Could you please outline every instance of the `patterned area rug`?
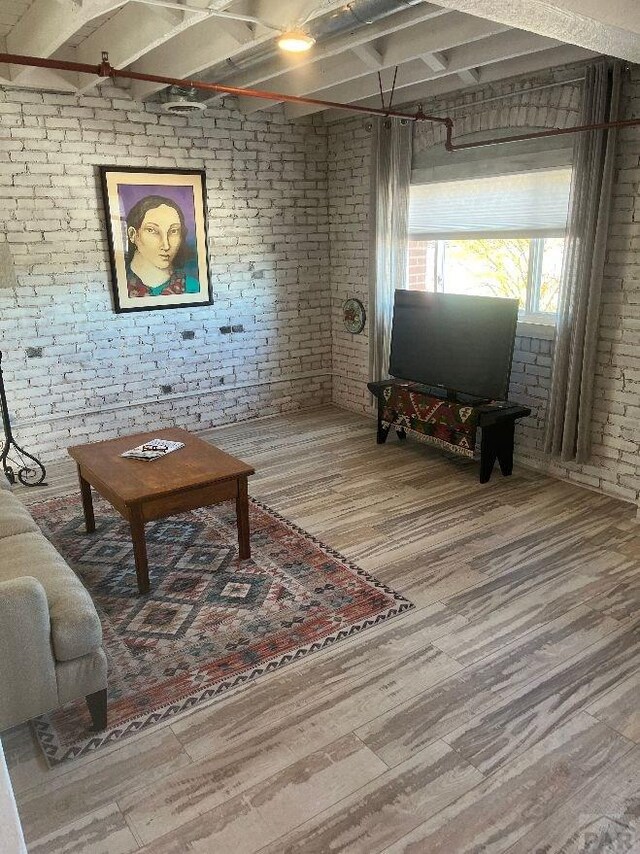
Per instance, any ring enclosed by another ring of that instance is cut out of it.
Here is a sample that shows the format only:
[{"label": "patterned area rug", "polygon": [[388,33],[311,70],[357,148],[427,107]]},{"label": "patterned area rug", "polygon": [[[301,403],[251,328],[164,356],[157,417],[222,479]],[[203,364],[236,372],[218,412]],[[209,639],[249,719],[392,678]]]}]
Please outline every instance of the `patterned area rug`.
[{"label": "patterned area rug", "polygon": [[238,561],[235,504],[226,503],[146,525],[152,591],[146,596],[138,596],[131,540],[127,525],[106,502],[96,499],[96,535],[86,535],[79,497],[44,501],[30,508],[41,528],[87,586],[100,613],[109,668],[108,729],[101,733],[90,732],[90,716],[82,699],[35,720],[34,727],[43,752],[52,766],[124,739],[302,657],[325,648],[413,607],[411,603],[322,543],[257,501],[250,501],[252,559]]}]

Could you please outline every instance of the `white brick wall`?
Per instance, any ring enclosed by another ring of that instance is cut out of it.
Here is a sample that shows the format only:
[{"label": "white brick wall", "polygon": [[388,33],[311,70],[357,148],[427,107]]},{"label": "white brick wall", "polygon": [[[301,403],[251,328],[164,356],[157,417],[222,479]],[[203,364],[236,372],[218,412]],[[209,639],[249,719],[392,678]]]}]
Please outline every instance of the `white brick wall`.
[{"label": "white brick wall", "polygon": [[[280,114],[247,118],[225,108],[188,118],[164,116],[156,107],[133,103],[121,89],[104,87],[101,94],[84,97],[0,90],[0,346],[15,430],[23,444],[48,459],[60,455],[69,443],[175,423],[195,429],[317,404],[331,398],[338,404],[359,412],[372,412],[367,390],[368,324],[362,335],[349,335],[342,326],[342,303],[350,295],[368,304],[370,143],[366,119],[350,118],[325,128],[311,121],[289,125]],[[520,460],[630,501],[638,497],[640,388],[640,132],[636,127],[620,134],[600,329],[593,432],[593,457],[588,466],[560,466],[540,454],[552,354],[548,341],[518,338],[511,396],[531,405],[534,412],[518,429],[517,452]],[[211,307],[118,315],[112,312],[105,233],[96,166],[100,164],[205,168],[207,180],[211,267],[216,303]],[[442,98],[427,107],[446,111],[453,108],[461,131],[539,124],[570,124],[576,111],[575,87],[530,92],[524,98],[475,106],[472,102],[523,87],[520,79]],[[635,66],[623,85],[623,116],[638,115],[640,70]],[[573,68],[531,77],[530,86],[576,74]],[[246,333],[221,335],[219,326],[243,322]],[[424,125],[419,144],[435,144],[438,132]],[[42,357],[27,358],[27,347],[42,347]],[[196,333],[192,341],[181,338],[188,329]]]},{"label": "white brick wall", "polygon": [[[15,432],[23,445],[48,459],[60,455],[68,444],[130,431],[176,424],[196,429],[313,405],[329,400],[331,392],[331,342],[327,262],[329,237],[326,180],[326,133],[320,122],[288,124],[281,114],[245,118],[225,108],[207,110],[207,115],[187,118],[161,114],[157,106],[134,104],[122,90],[106,86],[100,95],[82,97],[0,89],[0,241],[5,274],[0,285],[0,346]],[[206,169],[213,306],[127,314],[112,311],[106,238],[97,171],[98,164]],[[245,333],[222,335],[219,326],[244,323]],[[27,347],[42,347],[42,357],[27,358]],[[193,340],[182,340],[182,331],[193,330]]]},{"label": "white brick wall", "polygon": [[373,410],[366,384],[368,377],[368,343],[369,321],[360,335],[353,335],[345,330],[342,317],[342,307],[346,298],[355,297],[362,301],[368,314],[369,280],[369,225],[371,140],[367,120],[355,116],[328,127],[328,184],[330,239],[330,274],[333,358],[333,399],[336,404],[358,412],[371,414]]},{"label": "white brick wall", "polygon": [[[517,431],[516,454],[521,461],[551,473],[619,497],[637,501],[640,487],[640,433],[637,426],[640,413],[640,128],[620,132],[612,216],[603,289],[593,421],[593,454],[588,466],[564,465],[547,460],[541,450],[551,375],[552,343],[541,339],[519,337],[516,342],[510,397],[532,406],[532,416],[521,423]],[[334,402],[358,412],[373,412],[365,385],[368,371],[368,325],[361,336],[349,335],[342,326],[341,305],[348,296],[358,296],[367,306],[369,265],[368,230],[370,143],[365,120],[354,118],[330,125],[328,135],[328,177],[331,247],[331,289],[333,344]],[[425,102],[425,112],[454,113],[457,135],[484,130],[523,126],[567,126],[574,123],[579,102],[575,84],[535,91],[506,100],[492,100],[474,107],[474,102],[576,76],[576,68],[564,68],[522,79],[495,84]],[[622,118],[637,116],[640,99],[640,68],[633,66],[623,83]],[[442,129],[425,123],[417,132],[416,146],[423,148],[441,142]]]}]

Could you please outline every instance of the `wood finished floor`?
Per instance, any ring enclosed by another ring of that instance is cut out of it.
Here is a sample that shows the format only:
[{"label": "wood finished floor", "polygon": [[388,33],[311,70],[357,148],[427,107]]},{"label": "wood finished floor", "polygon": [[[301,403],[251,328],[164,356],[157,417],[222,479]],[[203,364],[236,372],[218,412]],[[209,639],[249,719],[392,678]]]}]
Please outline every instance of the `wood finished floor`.
[{"label": "wood finished floor", "polygon": [[[507,480],[498,474],[485,486],[477,481],[477,463],[446,456],[414,441],[376,446],[374,422],[336,409],[247,423],[202,434],[256,467],[249,492],[340,551],[413,600],[417,610],[267,677],[247,688],[114,749],[48,771],[26,724],[2,735],[30,852],[99,852],[315,854],[338,852],[425,854],[640,851],[640,533],[633,506],[520,468]],[[27,502],[75,490],[75,472],[67,462],[50,467],[49,486],[19,493]]]}]

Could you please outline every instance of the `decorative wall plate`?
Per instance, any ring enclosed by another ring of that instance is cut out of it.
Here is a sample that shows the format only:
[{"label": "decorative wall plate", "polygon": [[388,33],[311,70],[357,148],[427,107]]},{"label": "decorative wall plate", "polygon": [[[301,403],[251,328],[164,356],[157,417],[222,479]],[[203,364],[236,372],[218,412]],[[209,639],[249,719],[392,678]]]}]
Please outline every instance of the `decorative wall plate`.
[{"label": "decorative wall plate", "polygon": [[366,314],[365,309],[361,301],[354,298],[350,298],[345,301],[343,308],[343,314],[344,326],[350,333],[357,334],[361,333],[364,327],[366,319]]}]

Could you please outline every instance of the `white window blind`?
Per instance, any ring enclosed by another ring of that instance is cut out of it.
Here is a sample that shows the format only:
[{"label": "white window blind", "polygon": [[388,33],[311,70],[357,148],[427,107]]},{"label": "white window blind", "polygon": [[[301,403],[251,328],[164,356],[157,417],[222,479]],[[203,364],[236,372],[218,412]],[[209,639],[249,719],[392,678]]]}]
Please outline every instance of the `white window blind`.
[{"label": "white window blind", "polygon": [[409,233],[411,237],[424,240],[455,239],[482,237],[515,237],[562,236],[566,227],[571,176],[571,168],[556,168],[516,174],[412,185],[410,200]]}]

